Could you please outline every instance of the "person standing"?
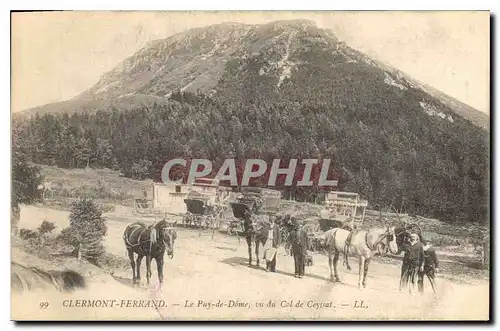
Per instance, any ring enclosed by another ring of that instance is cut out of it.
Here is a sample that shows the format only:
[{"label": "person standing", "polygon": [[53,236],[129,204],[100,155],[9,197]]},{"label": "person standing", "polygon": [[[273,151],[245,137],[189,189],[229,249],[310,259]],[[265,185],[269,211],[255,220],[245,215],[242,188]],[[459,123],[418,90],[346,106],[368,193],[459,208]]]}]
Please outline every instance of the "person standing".
[{"label": "person standing", "polygon": [[424,293],[424,276],[427,276],[431,285],[433,292],[436,293],[435,273],[439,272],[439,264],[436,253],[434,248],[429,241],[423,241],[424,261],[424,266],[422,271],[418,275],[418,286],[419,292]]},{"label": "person standing", "polygon": [[266,249],[264,253],[264,258],[266,261],[266,271],[276,272],[276,268],[277,250],[281,242],[281,234],[279,226],[274,218],[273,218],[269,235],[271,239],[271,247]]},{"label": "person standing", "polygon": [[418,234],[414,233],[410,233],[410,244],[405,254],[404,260],[406,260],[407,266],[403,279],[402,286],[404,287],[409,286],[409,290],[410,294],[416,292],[417,284],[419,273],[424,271],[424,255],[423,246],[419,239]]},{"label": "person standing", "polygon": [[307,237],[305,232],[300,221],[296,217],[292,216],[288,218],[287,226],[290,236],[291,245],[292,251],[292,255],[294,259],[295,278],[302,278],[305,273],[305,261],[307,246]]}]

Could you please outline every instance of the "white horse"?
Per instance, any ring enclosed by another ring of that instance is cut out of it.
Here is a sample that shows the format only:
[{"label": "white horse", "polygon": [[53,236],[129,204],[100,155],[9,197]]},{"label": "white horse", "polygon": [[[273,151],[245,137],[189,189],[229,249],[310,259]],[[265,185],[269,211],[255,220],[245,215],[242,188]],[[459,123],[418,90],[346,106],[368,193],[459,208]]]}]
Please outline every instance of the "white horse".
[{"label": "white horse", "polygon": [[[346,250],[349,255],[356,255],[359,259],[359,271],[358,288],[366,287],[366,279],[369,263],[372,257],[376,255],[385,256],[389,251],[393,254],[398,254],[398,248],[395,233],[395,227],[388,227],[386,228],[380,228],[372,229],[368,231],[360,230],[354,233]],[[339,228],[335,228],[325,232],[325,244],[328,252],[330,275],[330,281],[340,282],[337,269],[337,264],[340,253],[344,251],[347,239],[349,235],[350,231]],[[346,261],[349,257],[345,256]]]},{"label": "white horse", "polygon": [[38,185],[37,189],[41,191],[42,191],[42,197],[45,199],[49,198],[49,194],[50,195],[50,199],[54,199],[55,195],[56,192],[60,192],[62,189],[62,183],[49,181],[48,182],[44,182],[43,184]]}]

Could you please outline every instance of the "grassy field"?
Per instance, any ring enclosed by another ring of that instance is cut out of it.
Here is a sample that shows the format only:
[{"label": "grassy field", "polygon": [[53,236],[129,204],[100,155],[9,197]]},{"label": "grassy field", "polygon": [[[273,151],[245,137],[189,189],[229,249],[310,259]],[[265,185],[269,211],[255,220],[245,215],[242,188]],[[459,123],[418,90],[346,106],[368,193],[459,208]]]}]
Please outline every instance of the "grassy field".
[{"label": "grassy field", "polygon": [[65,198],[73,198],[85,196],[116,203],[132,206],[134,197],[143,197],[145,191],[150,199],[152,196],[152,180],[143,181],[135,180],[121,176],[119,172],[108,169],[64,169],[48,166],[41,166],[43,175],[46,181],[60,184],[63,188],[55,194],[55,200],[62,200]]}]

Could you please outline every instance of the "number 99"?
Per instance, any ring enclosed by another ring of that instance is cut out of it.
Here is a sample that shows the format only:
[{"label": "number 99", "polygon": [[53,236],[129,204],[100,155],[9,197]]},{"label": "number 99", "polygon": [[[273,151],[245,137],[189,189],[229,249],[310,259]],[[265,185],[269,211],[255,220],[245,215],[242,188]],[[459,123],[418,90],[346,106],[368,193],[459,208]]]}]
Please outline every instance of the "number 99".
[{"label": "number 99", "polygon": [[49,303],[47,302],[40,302],[39,305],[39,309],[47,309],[49,305]]}]

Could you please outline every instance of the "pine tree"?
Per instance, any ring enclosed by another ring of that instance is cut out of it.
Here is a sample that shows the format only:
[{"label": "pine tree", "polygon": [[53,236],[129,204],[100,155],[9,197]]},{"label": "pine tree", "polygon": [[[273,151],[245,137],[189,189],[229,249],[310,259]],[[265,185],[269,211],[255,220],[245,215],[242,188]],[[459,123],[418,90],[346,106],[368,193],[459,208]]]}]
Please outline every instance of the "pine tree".
[{"label": "pine tree", "polygon": [[26,154],[21,151],[20,145],[19,132],[13,127],[12,136],[12,177],[11,181],[12,187],[11,214],[11,232],[17,236],[18,230],[18,225],[20,217],[20,208],[19,204],[30,204],[38,201],[41,197],[41,193],[38,187],[41,183],[43,178],[40,173],[40,168],[31,164],[28,160]]},{"label": "pine tree", "polygon": [[102,216],[102,211],[98,205],[90,198],[77,199],[73,204],[69,218],[70,224],[69,228],[63,230],[62,236],[66,238],[67,242],[76,249],[79,257],[83,257],[89,260],[94,261],[104,253],[103,239],[107,232],[106,220]]}]

